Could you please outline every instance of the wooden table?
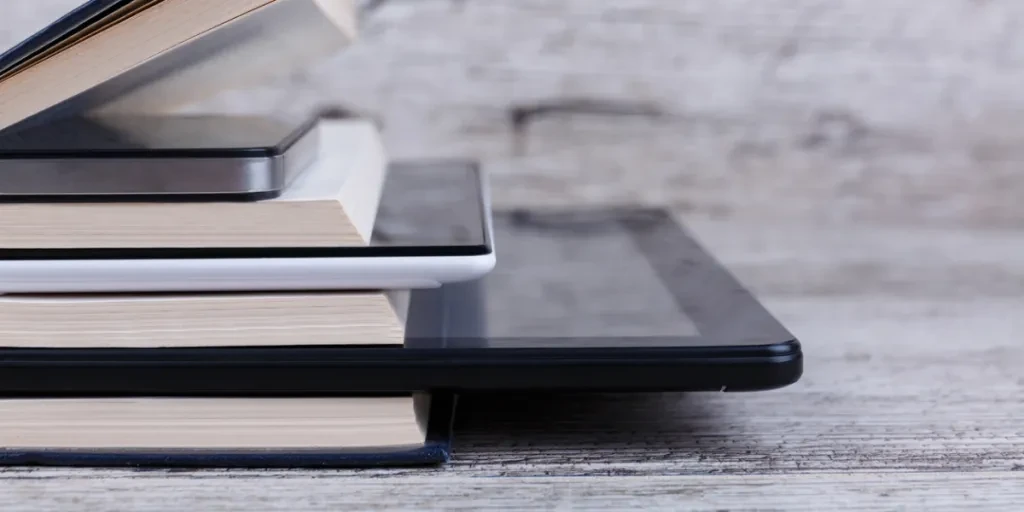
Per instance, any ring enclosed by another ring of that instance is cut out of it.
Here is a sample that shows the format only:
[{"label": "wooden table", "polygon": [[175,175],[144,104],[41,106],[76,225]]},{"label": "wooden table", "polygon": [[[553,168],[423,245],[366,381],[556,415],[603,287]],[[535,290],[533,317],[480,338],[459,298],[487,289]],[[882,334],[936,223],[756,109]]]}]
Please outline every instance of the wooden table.
[{"label": "wooden table", "polygon": [[968,505],[1018,511],[1024,502],[1024,239],[1020,232],[746,223],[687,219],[687,225],[805,342],[806,374],[798,384],[784,390],[746,394],[546,395],[471,396],[462,401],[453,463],[440,469],[372,471],[161,471],[18,469],[0,471],[0,501],[5,512],[72,509],[221,510],[509,509],[787,509],[826,510],[842,506],[872,509],[963,509]]},{"label": "wooden table", "polygon": [[[568,1],[366,2],[376,7],[359,47],[325,69],[262,90],[212,101],[224,109],[302,109],[318,101],[344,102],[384,120],[393,156],[483,156],[495,172],[496,202],[665,200],[690,211],[749,219],[788,214],[798,224],[687,221],[806,344],[806,377],[783,391],[743,395],[477,397],[464,400],[454,462],[443,469],[420,471],[286,472],[212,472],[15,470],[0,472],[0,510],[133,509],[345,510],[399,508],[749,509],[907,508],[964,510],[966,504],[1020,511],[1024,502],[1024,256],[1024,231],[808,225],[800,218],[869,219],[885,223],[1023,225],[1019,88],[1024,72],[1020,1],[810,0],[796,2],[635,0],[628,2]],[[0,39],[7,47],[82,0],[7,1],[1,10]],[[553,104],[582,115],[534,115]],[[657,29],[652,42],[637,30],[645,26]]]}]

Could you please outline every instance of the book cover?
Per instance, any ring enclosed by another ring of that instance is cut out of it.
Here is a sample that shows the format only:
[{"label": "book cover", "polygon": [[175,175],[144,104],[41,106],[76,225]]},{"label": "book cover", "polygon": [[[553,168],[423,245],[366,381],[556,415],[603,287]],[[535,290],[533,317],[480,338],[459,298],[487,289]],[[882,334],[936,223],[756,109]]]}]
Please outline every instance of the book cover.
[{"label": "book cover", "polygon": [[155,451],[79,450],[11,450],[0,447],[0,466],[113,467],[240,468],[298,468],[403,467],[436,465],[448,462],[450,457],[453,422],[457,398],[449,394],[433,394],[430,401],[425,440],[421,446],[399,448],[272,451],[253,450],[249,451]]}]

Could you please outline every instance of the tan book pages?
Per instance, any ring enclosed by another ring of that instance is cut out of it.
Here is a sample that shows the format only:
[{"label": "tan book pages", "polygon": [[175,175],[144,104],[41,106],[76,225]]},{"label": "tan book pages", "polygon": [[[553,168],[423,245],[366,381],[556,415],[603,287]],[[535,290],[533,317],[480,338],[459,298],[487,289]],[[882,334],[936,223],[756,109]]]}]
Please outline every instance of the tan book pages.
[{"label": "tan book pages", "polygon": [[352,43],[356,37],[355,10],[351,0],[278,0],[237,19],[214,31],[141,65],[138,69],[112,80],[81,99],[79,108],[103,114],[167,114],[176,112],[185,106],[229,88],[252,86],[280,76],[293,76]]},{"label": "tan book pages", "polygon": [[229,88],[252,85],[256,80],[290,73],[347,45],[355,36],[355,8],[351,0],[163,0],[103,28],[13,74],[0,80],[0,130],[45,111],[90,111],[102,107],[119,111],[160,112]]},{"label": "tan book pages", "polygon": [[404,342],[404,305],[386,292],[325,292],[321,293],[256,293],[120,295],[0,295],[0,346],[26,348],[120,348],[266,346],[387,345],[401,346]]},{"label": "tan book pages", "polygon": [[58,53],[111,26],[115,23],[126,19],[162,0],[133,0],[132,2],[119,8],[62,41],[19,64],[0,75],[0,81],[32,66]]},{"label": "tan book pages", "polygon": [[358,120],[330,120],[319,124],[320,155],[316,163],[305,170],[278,198],[257,202],[77,203],[0,203],[0,248],[87,248],[306,247],[363,246],[368,244],[379,205],[387,170],[386,155],[376,127],[369,122]]},{"label": "tan book pages", "polygon": [[425,443],[424,420],[418,416],[414,397],[323,398],[144,398],[0,400],[0,450],[257,450],[261,451],[361,447],[416,446]]}]

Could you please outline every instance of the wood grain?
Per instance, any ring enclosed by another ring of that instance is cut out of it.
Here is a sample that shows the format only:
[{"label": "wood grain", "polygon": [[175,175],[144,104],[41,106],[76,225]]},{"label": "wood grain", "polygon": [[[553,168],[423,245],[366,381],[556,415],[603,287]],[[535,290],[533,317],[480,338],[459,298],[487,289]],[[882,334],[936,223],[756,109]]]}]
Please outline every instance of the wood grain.
[{"label": "wood grain", "polygon": [[[633,1],[613,4],[585,1],[393,0],[367,2],[359,43],[320,66],[263,84],[228,92],[186,110],[299,113],[329,102],[383,121],[388,151],[395,157],[478,156],[494,174],[496,204],[639,201],[671,204],[689,212],[741,218],[827,219],[967,226],[1024,226],[1021,137],[1017,128],[1024,119],[1024,101],[1018,91],[1024,77],[1024,3],[1008,0],[820,0]],[[39,0],[6,6],[0,26],[0,45],[12,44],[78,0]]]},{"label": "wood grain", "polygon": [[[901,473],[795,474],[762,476],[634,476],[465,478],[448,474],[416,475],[362,475],[332,472],[311,478],[288,472],[173,474],[137,474],[122,472],[92,477],[81,475],[69,480],[64,472],[41,471],[12,477],[15,486],[7,496],[19,499],[11,512],[79,509],[157,511],[187,505],[207,511],[241,510],[284,511],[382,510],[386,508],[468,510],[624,510],[643,506],[644,510],[905,510],[962,510],[968,507],[992,510],[1012,510],[1021,503],[1024,477],[1023,473]],[[144,486],[149,493],[136,491]]]},{"label": "wood grain", "polygon": [[0,492],[16,510],[42,510],[68,507],[162,509],[172,497],[177,505],[213,510],[253,507],[263,510],[411,509],[620,509],[624,507],[716,509],[961,509],[967,505],[996,510],[1024,500],[1024,431],[1021,427],[1024,355],[1021,286],[1024,270],[1017,261],[1024,237],[1016,231],[891,228],[726,221],[690,218],[688,224],[701,240],[746,282],[806,345],[806,374],[798,384],[782,390],[749,394],[543,395],[483,395],[466,397],[461,407],[453,463],[441,468],[421,470],[196,472],[17,469],[0,471]]},{"label": "wood grain", "polygon": [[[361,43],[321,68],[262,87],[228,93],[194,109],[294,112],[333,102],[382,120],[392,157],[479,156],[493,173],[497,204],[646,202],[674,204],[711,250],[744,280],[806,345],[806,374],[796,386],[768,393],[620,396],[476,396],[464,401],[453,464],[434,470],[314,472],[155,472],[16,469],[0,472],[0,494],[7,510],[190,508],[208,510],[524,509],[937,510],[1012,510],[1024,501],[1024,372],[1024,267],[1019,256],[1024,248],[1024,179],[1018,171],[1021,144],[1024,4],[1013,0],[771,0],[600,2],[596,1],[389,0],[367,13]],[[5,9],[3,23],[24,28],[35,17],[19,3]]]},{"label": "wood grain", "polygon": [[494,174],[498,204],[638,201],[668,203],[691,212],[748,218],[805,218],[954,225],[1023,225],[1020,126],[1024,116],[1018,84],[1024,81],[1023,4],[1009,0],[935,0],[923,5],[917,0],[678,1],[642,0],[614,3],[584,1],[391,0],[366,15],[361,42],[322,67],[263,86],[225,94],[194,109],[296,112],[320,103],[340,103],[384,122],[388,147],[395,157],[466,156],[480,157]]}]

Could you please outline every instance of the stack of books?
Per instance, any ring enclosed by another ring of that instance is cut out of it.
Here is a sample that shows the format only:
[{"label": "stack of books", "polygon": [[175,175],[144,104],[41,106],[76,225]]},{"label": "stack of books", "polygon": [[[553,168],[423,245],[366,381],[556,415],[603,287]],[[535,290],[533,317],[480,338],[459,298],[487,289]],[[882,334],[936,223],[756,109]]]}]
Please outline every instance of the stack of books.
[{"label": "stack of books", "polygon": [[[0,57],[0,129],[9,132],[55,123],[68,116],[166,115],[183,104],[236,85],[297,70],[348,45],[355,37],[356,5],[344,0],[92,0]],[[442,396],[74,396],[5,395],[0,400],[0,463],[251,465],[328,465],[435,462],[443,458],[452,400]],[[317,127],[318,156],[275,198],[253,201],[7,201],[0,204],[0,251],[31,251],[144,249],[265,248],[363,246],[370,244],[389,164],[375,125],[361,120],[324,119]],[[185,283],[175,292],[0,294],[0,347],[12,350],[108,350],[180,347],[241,347],[403,345],[406,301],[401,290],[300,290],[218,291],[203,283]],[[32,264],[45,268],[46,256],[38,256]]]}]

